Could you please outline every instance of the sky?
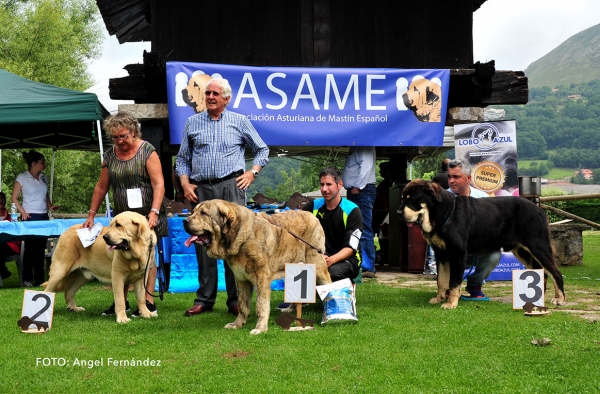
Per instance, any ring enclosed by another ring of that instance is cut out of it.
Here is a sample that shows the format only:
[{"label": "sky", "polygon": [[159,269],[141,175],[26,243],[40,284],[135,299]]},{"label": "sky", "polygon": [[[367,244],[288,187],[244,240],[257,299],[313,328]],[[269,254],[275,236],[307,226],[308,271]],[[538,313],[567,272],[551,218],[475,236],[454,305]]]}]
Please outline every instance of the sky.
[{"label": "sky", "polygon": [[[486,62],[494,59],[497,70],[523,71],[530,64],[548,53],[572,36],[588,28],[600,23],[600,0],[488,0],[474,13],[473,30],[474,61]],[[90,90],[98,95],[109,111],[117,110],[116,103],[109,99],[107,90],[108,79],[128,75],[122,68],[128,64],[142,63],[143,50],[150,51],[150,43],[133,43],[119,44],[117,39],[104,31],[105,37],[102,57],[91,64],[89,69],[98,84]]]},{"label": "sky", "polygon": [[596,0],[488,0],[474,13],[473,30],[474,61],[486,62],[490,60],[495,60],[496,70],[504,70],[523,71],[532,63],[545,55],[574,35],[590,27],[600,24],[600,1]]}]

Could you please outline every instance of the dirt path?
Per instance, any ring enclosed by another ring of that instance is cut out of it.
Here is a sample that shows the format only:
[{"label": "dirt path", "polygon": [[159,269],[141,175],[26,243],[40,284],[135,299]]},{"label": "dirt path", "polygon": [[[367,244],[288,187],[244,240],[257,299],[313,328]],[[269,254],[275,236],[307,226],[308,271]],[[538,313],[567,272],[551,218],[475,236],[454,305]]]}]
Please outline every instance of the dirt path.
[{"label": "dirt path", "polygon": [[[590,321],[600,321],[600,294],[595,291],[578,289],[571,291],[566,289],[567,304],[557,309],[553,306],[547,305],[554,312],[572,313]],[[396,287],[431,290],[433,296],[437,289],[436,276],[432,275],[412,274],[395,270],[388,269],[384,271],[377,271],[376,278],[370,279],[362,279],[365,281],[376,281],[381,284]],[[512,281],[493,281],[485,283],[485,294],[493,301],[497,301],[509,304],[512,304]],[[549,285],[548,291],[554,291],[552,285]]]}]

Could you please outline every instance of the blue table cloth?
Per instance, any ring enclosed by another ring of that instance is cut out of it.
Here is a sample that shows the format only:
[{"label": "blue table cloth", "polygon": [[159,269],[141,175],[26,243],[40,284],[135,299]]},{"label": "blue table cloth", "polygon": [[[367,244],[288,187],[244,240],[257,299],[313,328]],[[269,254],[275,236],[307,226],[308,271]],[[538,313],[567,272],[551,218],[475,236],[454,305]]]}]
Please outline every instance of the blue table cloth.
[{"label": "blue table cloth", "polygon": [[[86,218],[78,218],[76,219],[59,219],[44,221],[24,221],[12,222],[4,221],[0,222],[0,242],[14,241],[31,239],[39,237],[58,237],[72,226],[78,224],[80,225],[85,222]],[[104,226],[109,226],[109,221],[107,217],[97,217],[94,222],[99,222]]]}]

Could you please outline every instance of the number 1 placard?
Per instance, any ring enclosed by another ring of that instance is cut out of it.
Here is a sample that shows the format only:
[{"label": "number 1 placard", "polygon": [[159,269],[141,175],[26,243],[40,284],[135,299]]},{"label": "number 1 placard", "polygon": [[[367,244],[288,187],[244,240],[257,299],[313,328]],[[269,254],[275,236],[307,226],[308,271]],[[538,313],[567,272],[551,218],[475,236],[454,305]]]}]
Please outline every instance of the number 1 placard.
[{"label": "number 1 placard", "polygon": [[284,300],[288,303],[316,303],[316,270],[314,264],[286,264],[285,269]]},{"label": "number 1 placard", "polygon": [[544,307],[544,270],[513,270],[513,309],[523,309],[525,303],[529,302],[539,307]]}]

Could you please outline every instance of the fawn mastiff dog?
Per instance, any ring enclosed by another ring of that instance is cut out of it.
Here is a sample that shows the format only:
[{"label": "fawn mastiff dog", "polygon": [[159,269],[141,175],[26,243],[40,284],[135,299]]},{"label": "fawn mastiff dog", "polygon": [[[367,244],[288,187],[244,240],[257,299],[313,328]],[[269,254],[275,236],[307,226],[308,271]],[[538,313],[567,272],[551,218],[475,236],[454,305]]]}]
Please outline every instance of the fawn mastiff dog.
[{"label": "fawn mastiff dog", "polygon": [[52,258],[52,262],[48,281],[42,285],[49,292],[64,291],[68,309],[76,312],[86,310],[76,305],[74,297],[78,289],[91,279],[96,278],[102,282],[111,283],[114,295],[116,317],[117,323],[126,323],[130,320],[125,313],[124,284],[134,284],[138,307],[142,317],[149,318],[157,315],[147,309],[145,299],[146,265],[155,263],[154,245],[156,245],[156,237],[155,232],[151,230],[145,217],[137,213],[127,211],[115,216],[109,227],[105,227],[96,240],[90,247],[84,248],[78,236],[77,231],[82,226],[74,225],[61,235]]}]

